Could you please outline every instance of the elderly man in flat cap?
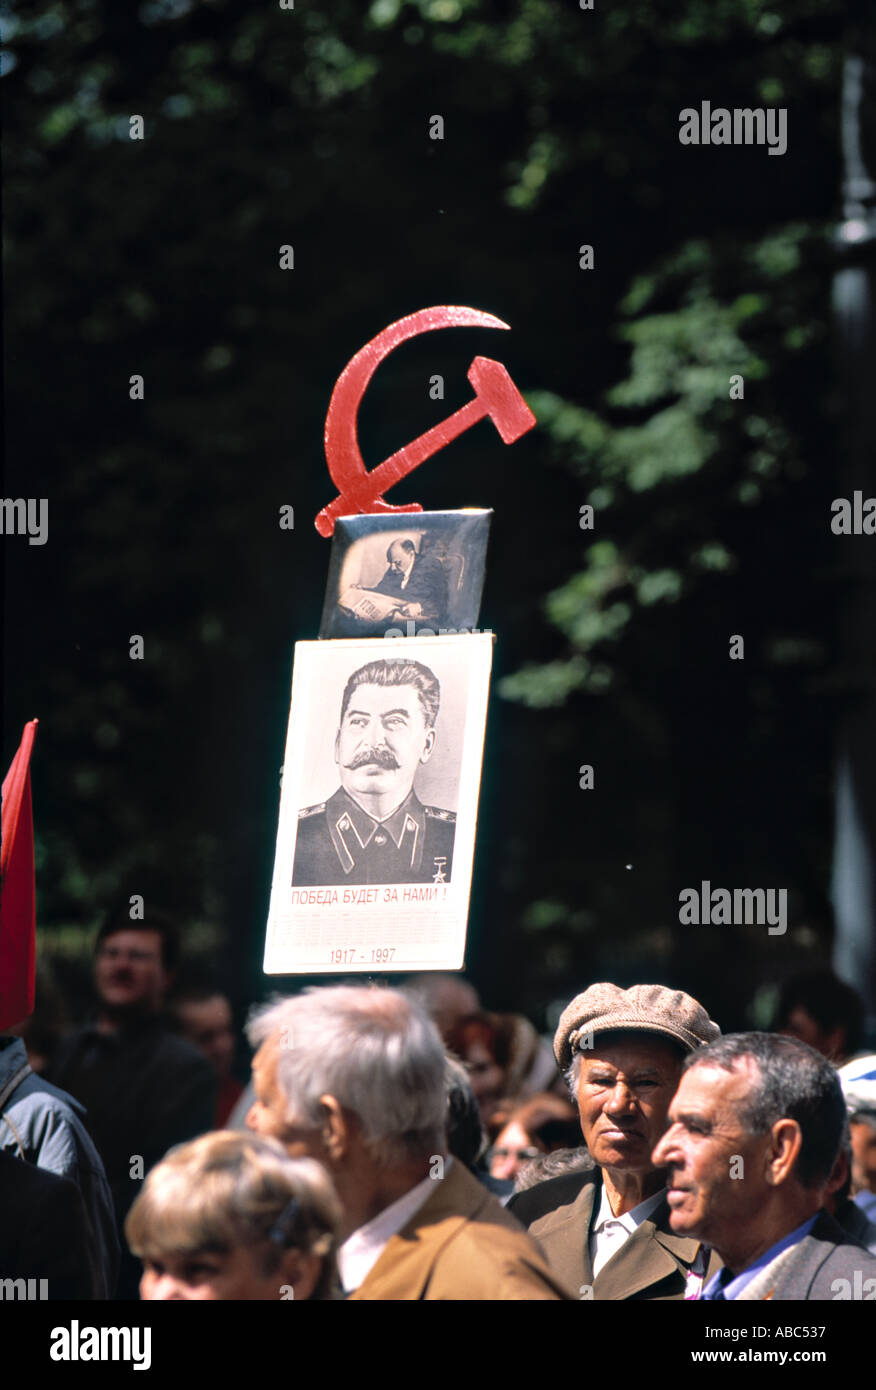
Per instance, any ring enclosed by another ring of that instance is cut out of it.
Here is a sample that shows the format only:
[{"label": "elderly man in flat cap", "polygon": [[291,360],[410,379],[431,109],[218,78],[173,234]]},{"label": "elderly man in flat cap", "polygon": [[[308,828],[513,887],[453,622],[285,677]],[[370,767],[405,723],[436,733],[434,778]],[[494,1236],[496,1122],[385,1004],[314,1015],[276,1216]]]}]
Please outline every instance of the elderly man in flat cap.
[{"label": "elderly man in flat cap", "polygon": [[656,985],[637,985],[627,990],[606,983],[593,985],[575,998],[564,1011],[555,1036],[554,1051],[578,1107],[583,1138],[596,1167],[549,1180],[513,1197],[508,1207],[538,1241],[554,1273],[587,1300],[671,1300],[697,1296],[704,1281],[720,1264],[697,1239],[675,1235],[670,1225],[664,1173],[653,1165],[650,1154],[667,1127],[667,1115],[686,1057],[721,1033],[698,1002],[685,993]]}]

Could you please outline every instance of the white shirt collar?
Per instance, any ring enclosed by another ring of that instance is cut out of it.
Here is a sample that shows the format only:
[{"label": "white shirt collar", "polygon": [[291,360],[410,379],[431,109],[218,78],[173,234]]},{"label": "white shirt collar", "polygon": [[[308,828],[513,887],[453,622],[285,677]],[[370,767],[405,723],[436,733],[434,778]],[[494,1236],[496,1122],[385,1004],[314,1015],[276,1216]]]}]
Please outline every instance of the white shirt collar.
[{"label": "white shirt collar", "polygon": [[598,1233],[611,1222],[621,1226],[630,1234],[655,1210],[665,1195],[665,1188],[644,1200],[628,1212],[616,1216],[612,1213],[605,1185],[603,1182],[600,1207],[593,1229],[594,1234]]},{"label": "white shirt collar", "polygon": [[644,1200],[628,1212],[615,1217],[611,1210],[604,1182],[601,1186],[601,1201],[595,1224],[590,1232],[589,1247],[594,1279],[642,1222],[650,1216],[665,1196],[665,1189]]},{"label": "white shirt collar", "polygon": [[[338,1272],[345,1292],[351,1293],[361,1285],[380,1257],[389,1242],[409,1221],[425,1202],[442,1179],[428,1176],[365,1224],[352,1233],[337,1251]],[[449,1155],[444,1160],[444,1177],[448,1172],[453,1160]]]}]

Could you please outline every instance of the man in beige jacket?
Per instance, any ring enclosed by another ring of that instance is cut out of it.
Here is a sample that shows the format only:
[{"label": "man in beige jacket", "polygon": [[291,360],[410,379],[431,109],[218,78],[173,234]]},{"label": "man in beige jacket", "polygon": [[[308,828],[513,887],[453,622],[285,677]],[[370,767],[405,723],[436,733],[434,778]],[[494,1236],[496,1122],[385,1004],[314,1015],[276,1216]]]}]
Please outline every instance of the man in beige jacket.
[{"label": "man in beige jacket", "polygon": [[250,1024],[249,1039],[258,1047],[253,1066],[256,1100],[246,1120],[251,1129],[279,1138],[292,1156],[309,1155],[324,1163],[333,1179],[344,1211],[338,1262],[341,1284],[348,1297],[361,1300],[558,1300],[571,1296],[545,1263],[535,1243],[461,1164],[447,1155],[445,1057],[436,1029],[418,1004],[396,990],[343,985],[313,990],[266,1007]]}]

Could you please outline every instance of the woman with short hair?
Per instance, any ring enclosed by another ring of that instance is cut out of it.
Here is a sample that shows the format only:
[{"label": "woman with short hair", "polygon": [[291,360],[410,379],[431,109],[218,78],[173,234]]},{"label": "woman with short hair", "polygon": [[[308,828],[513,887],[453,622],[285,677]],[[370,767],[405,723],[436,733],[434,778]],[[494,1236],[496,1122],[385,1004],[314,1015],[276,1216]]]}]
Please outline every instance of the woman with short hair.
[{"label": "woman with short hair", "polygon": [[149,1174],[124,1223],[129,1246],[145,1265],[140,1287],[142,1300],[215,1300],[328,1299],[336,1296],[335,1250],[341,1210],[328,1173],[313,1158],[291,1158],[277,1141],[252,1134],[224,1131],[209,1133],[171,1150]]}]

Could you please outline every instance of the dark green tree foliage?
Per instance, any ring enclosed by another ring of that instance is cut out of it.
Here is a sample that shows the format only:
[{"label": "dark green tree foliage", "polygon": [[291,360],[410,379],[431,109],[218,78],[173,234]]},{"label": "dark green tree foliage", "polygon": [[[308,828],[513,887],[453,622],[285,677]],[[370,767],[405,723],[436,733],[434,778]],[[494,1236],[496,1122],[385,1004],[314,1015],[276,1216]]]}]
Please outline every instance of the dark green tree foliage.
[{"label": "dark green tree foliage", "polygon": [[[837,196],[837,99],[842,15],[829,0],[598,0],[594,13],[557,0],[339,0],[287,10],[238,0],[21,2],[5,13],[4,150],[8,495],[49,497],[49,544],[5,541],[9,592],[4,739],[10,753],[24,718],[40,715],[35,782],[41,934],[93,924],[113,896],[138,891],[171,902],[239,964],[241,988],[256,989],[276,821],[293,639],[315,636],[329,552],[310,522],[332,495],[320,444],[330,387],[353,351],[393,318],[431,303],[469,303],[500,314],[514,334],[449,332],[407,346],[379,371],[359,416],[363,455],[373,464],[468,399],[465,369],[476,351],[500,357],[527,393],[542,427],[508,451],[485,424],[394,491],[429,506],[494,505],[497,513],[482,623],[496,629],[500,693],[490,714],[469,957],[490,1002],[526,1005],[599,977],[671,976],[736,1009],[772,942],[727,928],[737,979],[678,932],[677,892],[692,882],[794,887],[813,926],[827,867],[832,553],[827,519],[836,433],[830,416],[827,230]],[[789,152],[679,146],[678,111],[700,103],[788,108]],[[728,660],[731,634],[745,635],[745,662]],[[431,373],[445,375],[446,400],[429,401]],[[596,790],[578,790],[582,763],[595,765]],[[593,244],[597,268],[579,270],[578,247]],[[579,530],[579,507],[595,506],[595,531]],[[278,528],[281,505],[295,506],[295,532]],[[145,660],[129,660],[130,635],[144,636]],[[279,270],[281,245],[294,245],[295,270]],[[428,139],[433,113],[445,118],[445,140]],[[744,400],[730,400],[731,375],[744,376]],[[133,373],[145,380],[143,401],[128,397]],[[144,140],[130,140],[131,116],[143,116]]]}]

